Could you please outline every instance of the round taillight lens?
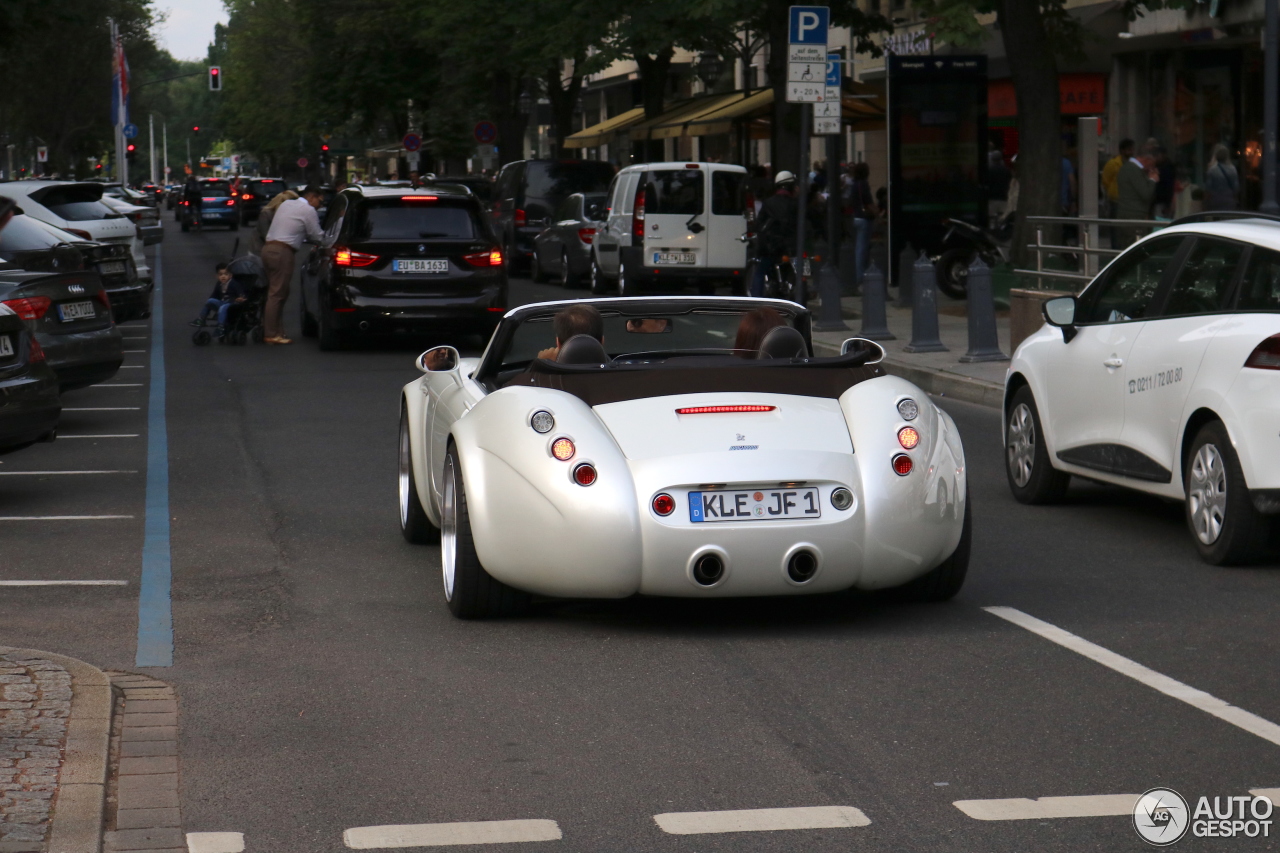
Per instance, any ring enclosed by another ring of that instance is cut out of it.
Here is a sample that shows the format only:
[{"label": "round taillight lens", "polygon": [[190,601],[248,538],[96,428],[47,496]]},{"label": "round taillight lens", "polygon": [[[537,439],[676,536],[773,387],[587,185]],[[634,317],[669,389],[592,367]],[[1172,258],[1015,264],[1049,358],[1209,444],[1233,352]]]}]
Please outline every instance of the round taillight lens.
[{"label": "round taillight lens", "polygon": [[830,498],[832,504],[834,508],[841,511],[847,510],[853,505],[853,496],[851,490],[841,487],[832,491]]},{"label": "round taillight lens", "polygon": [[590,486],[597,480],[597,471],[594,466],[588,463],[581,463],[573,470],[573,476],[576,483],[582,486]]},{"label": "round taillight lens", "polygon": [[552,443],[551,452],[554,457],[561,461],[567,461],[572,458],[575,452],[575,447],[573,442],[567,438],[558,438]]},{"label": "round taillight lens", "polygon": [[910,450],[914,448],[919,444],[920,436],[916,429],[912,427],[904,427],[898,431],[898,439],[901,446],[905,449]]},{"label": "round taillight lens", "polygon": [[654,512],[660,516],[668,516],[675,510],[675,501],[673,497],[668,494],[663,493],[654,497],[652,501],[652,507]]},{"label": "round taillight lens", "polygon": [[548,411],[542,410],[536,412],[531,416],[530,423],[532,428],[537,432],[541,434],[545,434],[553,429],[555,425],[554,417]]},{"label": "round taillight lens", "polygon": [[918,404],[912,398],[904,398],[898,402],[897,408],[901,417],[905,420],[913,420],[918,416],[919,410]]},{"label": "round taillight lens", "polygon": [[893,470],[900,476],[906,476],[913,470],[913,463],[911,458],[905,454],[897,454],[892,461]]}]

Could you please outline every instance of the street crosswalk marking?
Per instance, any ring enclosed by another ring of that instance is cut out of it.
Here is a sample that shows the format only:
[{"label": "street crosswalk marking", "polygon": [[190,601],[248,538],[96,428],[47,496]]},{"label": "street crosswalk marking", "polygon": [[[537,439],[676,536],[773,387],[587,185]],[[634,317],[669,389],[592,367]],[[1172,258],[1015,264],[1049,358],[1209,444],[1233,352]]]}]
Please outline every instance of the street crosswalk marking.
[{"label": "street crosswalk marking", "polygon": [[186,834],[188,853],[241,853],[245,850],[243,833],[235,832],[191,832]]},{"label": "street crosswalk marking", "polygon": [[848,806],[807,807],[668,813],[655,815],[654,819],[662,830],[670,834],[695,834],[861,827],[869,825],[870,821],[861,810]]},{"label": "street crosswalk marking", "polygon": [[1280,746],[1280,726],[1252,713],[1228,703],[1212,695],[1185,684],[1046,622],[1011,607],[984,607],[986,611],[1133,679],[1166,695],[1188,704],[1274,744]]},{"label": "street crosswalk marking", "polygon": [[534,819],[422,824],[373,826],[352,828],[344,831],[343,840],[347,847],[354,849],[377,849],[550,841],[561,840],[562,836],[559,826],[554,820]]},{"label": "street crosswalk marking", "polygon": [[1082,817],[1116,816],[1132,814],[1134,806],[1141,794],[1119,794],[1115,795],[1072,796],[1043,797],[1038,799],[1016,798],[954,801],[953,805],[969,817],[985,821],[998,821]]}]

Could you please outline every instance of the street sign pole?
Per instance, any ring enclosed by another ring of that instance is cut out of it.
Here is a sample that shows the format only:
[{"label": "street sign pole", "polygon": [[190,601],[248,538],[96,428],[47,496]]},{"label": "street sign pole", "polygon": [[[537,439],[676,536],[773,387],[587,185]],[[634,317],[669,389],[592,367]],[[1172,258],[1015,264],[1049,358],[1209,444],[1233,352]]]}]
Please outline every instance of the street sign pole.
[{"label": "street sign pole", "polygon": [[154,135],[154,114],[149,115],[149,161],[150,183],[155,184],[157,179],[156,160],[156,151]]},{"label": "street sign pole", "polygon": [[1277,201],[1277,149],[1278,93],[1280,68],[1280,0],[1266,0],[1265,15],[1264,99],[1263,190],[1263,199],[1259,211],[1273,215],[1280,214],[1280,205]]},{"label": "street sign pole", "polygon": [[810,133],[814,120],[814,111],[805,105],[822,103],[826,98],[825,74],[829,31],[829,8],[824,6],[790,6],[789,11],[787,102],[798,103],[800,111],[800,144],[797,173],[797,233],[795,254],[792,260],[795,272],[796,289],[793,298],[802,305],[805,301],[805,235],[810,147]]},{"label": "street sign pole", "polygon": [[168,158],[167,145],[167,119],[162,124],[163,150],[163,172],[165,184],[169,183],[170,170]]},{"label": "street sign pole", "polygon": [[812,121],[811,108],[802,103],[799,107],[801,112],[800,119],[800,167],[797,173],[797,224],[796,253],[792,260],[795,271],[795,280],[796,286],[793,299],[803,305],[806,301],[804,273],[805,263],[805,233],[807,208],[810,137],[810,129]]}]

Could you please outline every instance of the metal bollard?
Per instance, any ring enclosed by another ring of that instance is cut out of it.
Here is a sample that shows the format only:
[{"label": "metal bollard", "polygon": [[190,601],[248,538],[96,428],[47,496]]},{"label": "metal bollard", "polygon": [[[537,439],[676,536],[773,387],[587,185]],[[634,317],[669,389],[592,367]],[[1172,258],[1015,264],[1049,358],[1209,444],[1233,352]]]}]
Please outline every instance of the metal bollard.
[{"label": "metal bollard", "polygon": [[991,271],[979,255],[969,267],[967,281],[968,351],[959,360],[963,363],[1008,361],[1009,357],[1000,350],[996,322]]},{"label": "metal bollard", "polygon": [[937,352],[950,351],[941,341],[939,336],[938,303],[935,267],[926,254],[922,251],[911,270],[913,304],[912,309],[912,339],[903,351],[910,353]]},{"label": "metal bollard", "polygon": [[840,274],[841,287],[843,295],[855,296],[859,295],[859,287],[856,278],[856,246],[846,241],[840,245],[838,255],[838,266]]},{"label": "metal bollard", "polygon": [[904,308],[912,306],[912,266],[916,259],[915,251],[908,241],[899,256],[897,271],[898,296],[896,302],[896,307]]},{"label": "metal bollard", "polygon": [[859,335],[870,340],[895,340],[896,338],[887,327],[886,309],[887,295],[884,275],[875,263],[871,262],[865,271],[862,284],[862,323]]},{"label": "metal bollard", "polygon": [[816,331],[834,331],[849,330],[842,317],[840,276],[830,256],[824,256],[817,277],[817,288],[821,303],[818,321],[811,327]]}]

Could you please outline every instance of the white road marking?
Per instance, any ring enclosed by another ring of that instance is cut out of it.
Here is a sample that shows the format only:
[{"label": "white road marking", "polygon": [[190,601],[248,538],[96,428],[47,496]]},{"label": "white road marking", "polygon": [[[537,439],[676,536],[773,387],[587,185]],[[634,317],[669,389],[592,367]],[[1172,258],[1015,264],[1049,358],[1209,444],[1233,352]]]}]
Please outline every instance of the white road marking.
[{"label": "white road marking", "polygon": [[32,476],[41,475],[77,475],[100,474],[136,474],[137,470],[81,470],[79,471],[0,471],[0,476],[21,476],[28,475]]},{"label": "white road marking", "polygon": [[95,407],[73,408],[63,407],[62,412],[102,411],[139,411],[141,407]]},{"label": "white road marking", "polygon": [[66,515],[62,516],[0,516],[0,521],[59,521],[82,520],[102,520],[133,519],[134,515]]},{"label": "white road marking", "polygon": [[1131,815],[1141,794],[1043,797],[1038,799],[1015,798],[1011,799],[965,800],[953,802],[954,806],[971,818],[986,821],[994,821]]},{"label": "white road marking", "polygon": [[1274,744],[1280,746],[1280,726],[1252,713],[1232,705],[1218,698],[1169,677],[1055,626],[1010,607],[985,607],[987,611],[1120,673],[1173,698],[1188,704]]},{"label": "white road marking", "polygon": [[91,388],[110,388],[133,387],[142,387],[143,383],[99,383],[97,384],[86,387]]},{"label": "white road marking", "polygon": [[36,586],[127,586],[129,581],[122,580],[0,580],[0,586],[13,586],[17,587]]},{"label": "white road marking", "polygon": [[1265,797],[1270,800],[1273,804],[1280,804],[1280,788],[1260,788],[1258,789],[1250,789],[1249,793],[1256,797]]},{"label": "white road marking", "polygon": [[241,853],[245,850],[243,833],[234,832],[192,832],[186,834],[187,845],[189,853]]},{"label": "white road marking", "polygon": [[670,834],[694,834],[860,827],[869,825],[870,821],[860,809],[847,806],[808,807],[669,813],[655,815],[654,819],[662,830]]},{"label": "white road marking", "polygon": [[148,340],[147,336],[122,336],[122,340]]},{"label": "white road marking", "polygon": [[122,352],[125,354],[137,354],[146,353],[146,350],[123,350]]},{"label": "white road marking", "polygon": [[139,434],[101,434],[95,435],[79,434],[69,435],[63,434],[58,436],[59,439],[96,439],[119,438],[130,438],[139,437]]},{"label": "white road marking", "polygon": [[144,369],[145,365],[121,365],[119,369]]},{"label": "white road marking", "polygon": [[554,820],[504,820],[491,821],[404,825],[389,825],[351,828],[344,831],[343,840],[347,847],[354,849],[372,849],[528,842],[561,840],[563,834]]}]

